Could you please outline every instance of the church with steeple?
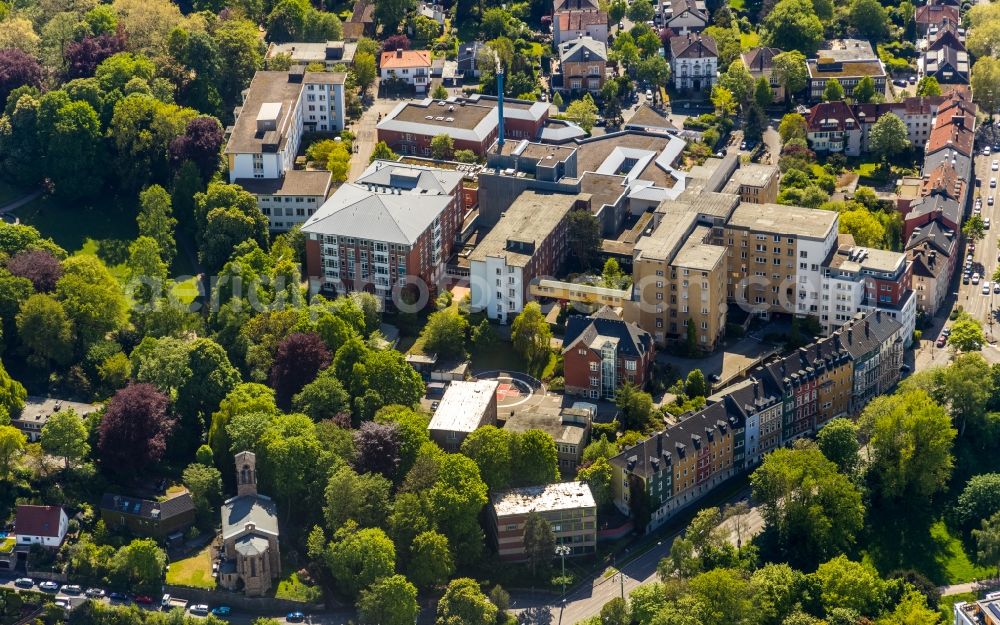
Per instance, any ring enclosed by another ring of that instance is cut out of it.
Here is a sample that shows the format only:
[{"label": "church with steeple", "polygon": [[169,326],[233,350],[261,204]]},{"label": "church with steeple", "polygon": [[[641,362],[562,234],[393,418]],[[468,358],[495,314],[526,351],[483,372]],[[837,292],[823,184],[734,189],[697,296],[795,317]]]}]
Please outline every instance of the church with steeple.
[{"label": "church with steeple", "polygon": [[231,590],[241,590],[249,597],[266,595],[274,580],[280,576],[281,569],[278,520],[275,502],[257,491],[256,457],[253,452],[243,451],[235,455],[235,464],[237,479],[237,495],[224,503],[221,511],[223,560],[219,572],[219,582],[222,587]]}]

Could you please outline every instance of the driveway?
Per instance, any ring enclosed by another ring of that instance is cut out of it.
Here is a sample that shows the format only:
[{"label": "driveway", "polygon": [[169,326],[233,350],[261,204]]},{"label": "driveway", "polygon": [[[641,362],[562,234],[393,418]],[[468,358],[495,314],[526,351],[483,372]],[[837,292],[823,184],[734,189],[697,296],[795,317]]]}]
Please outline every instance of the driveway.
[{"label": "driveway", "polygon": [[[355,136],[354,144],[358,152],[352,156],[348,180],[352,181],[360,177],[369,164],[369,158],[377,142],[377,135],[376,126],[380,116],[384,116],[391,112],[401,100],[396,99],[376,98],[373,104],[366,109],[360,119],[356,121],[348,128]],[[373,90],[378,88],[373,86]]]}]

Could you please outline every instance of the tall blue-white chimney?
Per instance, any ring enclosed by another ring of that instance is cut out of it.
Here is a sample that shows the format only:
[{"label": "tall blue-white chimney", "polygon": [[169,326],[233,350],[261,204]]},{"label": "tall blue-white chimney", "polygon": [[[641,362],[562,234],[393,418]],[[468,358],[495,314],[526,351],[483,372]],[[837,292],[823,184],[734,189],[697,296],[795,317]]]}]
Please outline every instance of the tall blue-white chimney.
[{"label": "tall blue-white chimney", "polygon": [[502,152],[504,144],[504,93],[504,69],[498,61],[497,80],[498,102],[498,116],[499,120],[498,131],[498,153]]}]

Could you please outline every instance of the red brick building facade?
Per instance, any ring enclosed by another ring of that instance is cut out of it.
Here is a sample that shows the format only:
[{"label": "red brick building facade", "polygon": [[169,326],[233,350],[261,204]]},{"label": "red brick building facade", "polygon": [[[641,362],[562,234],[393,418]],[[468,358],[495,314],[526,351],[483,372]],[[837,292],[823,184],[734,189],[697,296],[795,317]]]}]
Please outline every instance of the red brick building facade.
[{"label": "red brick building facade", "polygon": [[594,399],[601,398],[613,399],[619,387],[627,382],[643,387],[648,380],[654,353],[654,345],[651,335],[634,324],[623,321],[609,308],[605,307],[590,317],[574,316],[568,320],[563,349],[565,386],[566,393],[581,395]]}]

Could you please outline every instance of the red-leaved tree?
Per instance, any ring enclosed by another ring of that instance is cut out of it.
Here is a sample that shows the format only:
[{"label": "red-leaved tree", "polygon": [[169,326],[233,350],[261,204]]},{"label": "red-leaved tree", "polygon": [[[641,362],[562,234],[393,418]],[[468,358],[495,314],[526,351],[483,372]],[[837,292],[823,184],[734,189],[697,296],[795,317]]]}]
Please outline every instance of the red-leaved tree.
[{"label": "red-leaved tree", "polygon": [[167,413],[169,398],[149,383],[135,383],[117,391],[110,401],[99,426],[98,448],[103,466],[120,474],[139,471],[163,458],[171,431],[175,422]]},{"label": "red-leaved tree", "polygon": [[13,275],[31,280],[37,292],[49,292],[54,290],[56,283],[63,273],[61,264],[51,253],[45,250],[36,249],[23,251],[12,257],[7,263],[7,268]]},{"label": "red-leaved tree", "polygon": [[0,107],[5,106],[9,93],[18,87],[26,85],[41,88],[45,75],[45,70],[36,58],[16,48],[0,49]]},{"label": "red-leaved tree", "polygon": [[292,396],[301,391],[304,386],[315,379],[319,371],[328,366],[332,359],[331,355],[321,337],[315,333],[292,333],[282,340],[277,349],[270,374],[270,382],[275,391],[277,404],[284,409],[290,408]]},{"label": "red-leaved tree", "polygon": [[354,434],[355,451],[354,468],[360,473],[379,473],[390,479],[394,479],[401,460],[400,454],[401,446],[401,440],[397,425],[365,421]]}]

